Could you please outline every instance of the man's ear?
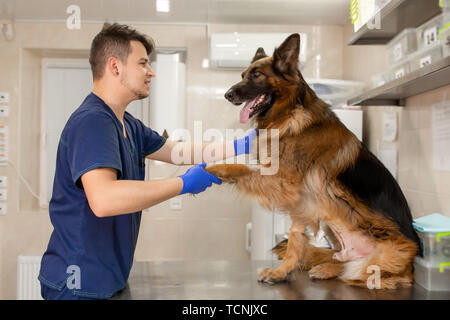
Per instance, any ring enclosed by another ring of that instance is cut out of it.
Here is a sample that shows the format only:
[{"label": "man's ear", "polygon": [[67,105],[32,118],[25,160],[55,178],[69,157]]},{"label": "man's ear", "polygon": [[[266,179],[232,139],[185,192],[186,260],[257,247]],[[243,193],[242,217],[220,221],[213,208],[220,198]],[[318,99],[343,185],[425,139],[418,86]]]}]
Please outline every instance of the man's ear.
[{"label": "man's ear", "polygon": [[108,58],[106,67],[108,71],[115,75],[119,75],[120,70],[120,62],[116,57],[112,56]]},{"label": "man's ear", "polygon": [[285,73],[289,73],[297,71],[298,66],[298,59],[300,47],[300,35],[296,33],[291,35],[274,51],[273,58],[274,67],[280,71]]},{"label": "man's ear", "polygon": [[263,48],[261,47],[259,47],[256,52],[254,57],[253,58],[251,62],[252,63],[260,59],[267,57],[267,56]]}]

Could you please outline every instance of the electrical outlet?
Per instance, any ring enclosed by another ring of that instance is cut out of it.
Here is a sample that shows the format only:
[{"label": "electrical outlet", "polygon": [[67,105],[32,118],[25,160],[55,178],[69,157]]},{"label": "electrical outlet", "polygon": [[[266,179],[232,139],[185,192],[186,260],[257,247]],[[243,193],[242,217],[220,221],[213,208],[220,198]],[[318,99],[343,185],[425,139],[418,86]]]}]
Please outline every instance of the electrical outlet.
[{"label": "electrical outlet", "polygon": [[7,165],[8,157],[8,126],[0,125],[0,166],[2,166]]},{"label": "electrical outlet", "polygon": [[5,203],[0,203],[0,215],[5,215],[7,212],[7,204]]},{"label": "electrical outlet", "polygon": [[7,189],[0,189],[0,200],[2,201],[6,201],[7,199]]},{"label": "electrical outlet", "polygon": [[0,176],[0,187],[4,187],[3,188],[7,187],[7,176]]},{"label": "electrical outlet", "polygon": [[170,209],[173,210],[181,210],[182,208],[182,201],[181,197],[175,197],[177,198],[172,198],[170,201]]},{"label": "electrical outlet", "polygon": [[0,106],[0,117],[8,117],[9,115],[9,107],[7,106]]},{"label": "electrical outlet", "polygon": [[7,92],[0,92],[0,103],[9,103],[9,93]]}]

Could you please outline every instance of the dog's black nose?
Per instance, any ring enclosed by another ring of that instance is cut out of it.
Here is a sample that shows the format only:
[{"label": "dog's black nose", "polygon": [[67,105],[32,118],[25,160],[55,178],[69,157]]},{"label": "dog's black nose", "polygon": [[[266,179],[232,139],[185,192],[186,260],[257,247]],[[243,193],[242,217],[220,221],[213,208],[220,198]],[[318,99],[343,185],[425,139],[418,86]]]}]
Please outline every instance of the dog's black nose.
[{"label": "dog's black nose", "polygon": [[225,93],[225,98],[230,101],[232,101],[235,96],[233,90],[231,89],[229,90]]}]

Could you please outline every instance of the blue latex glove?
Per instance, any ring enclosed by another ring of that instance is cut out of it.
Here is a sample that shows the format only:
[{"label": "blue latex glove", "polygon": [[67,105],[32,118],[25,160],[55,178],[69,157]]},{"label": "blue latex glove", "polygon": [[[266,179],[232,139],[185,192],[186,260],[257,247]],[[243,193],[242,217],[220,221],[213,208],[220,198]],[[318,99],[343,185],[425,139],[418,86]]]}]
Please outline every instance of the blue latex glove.
[{"label": "blue latex glove", "polygon": [[234,142],[234,146],[235,154],[236,156],[242,154],[248,154],[250,151],[250,145],[252,141],[256,136],[257,134],[256,129],[252,129],[252,130],[249,134],[244,137],[240,139],[235,139]]},{"label": "blue latex glove", "polygon": [[222,181],[213,175],[203,169],[206,167],[206,163],[202,163],[192,167],[184,174],[179,176],[183,181],[183,186],[182,190],[180,194],[189,193],[196,194],[204,191],[208,187],[210,187],[214,183],[221,185]]}]

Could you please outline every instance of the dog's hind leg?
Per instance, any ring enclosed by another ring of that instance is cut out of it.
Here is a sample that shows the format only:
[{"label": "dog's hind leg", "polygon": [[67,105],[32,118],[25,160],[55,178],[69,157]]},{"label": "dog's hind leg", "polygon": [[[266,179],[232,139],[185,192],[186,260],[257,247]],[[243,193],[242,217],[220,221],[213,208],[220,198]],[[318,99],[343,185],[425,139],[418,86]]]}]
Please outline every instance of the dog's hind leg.
[{"label": "dog's hind leg", "polygon": [[306,226],[293,226],[290,230],[290,232],[285,253],[281,264],[278,268],[274,269],[263,269],[260,273],[258,277],[258,281],[263,282],[270,284],[287,280],[288,275],[295,270],[300,266],[300,262],[305,254],[306,245],[308,244],[308,239],[305,234]]},{"label": "dog's hind leg", "polygon": [[338,277],[341,273],[343,269],[343,264],[338,261],[333,259],[333,255],[339,250],[334,250],[326,248],[322,248],[316,247],[308,243],[306,247],[305,254],[300,263],[300,270],[310,270],[309,273],[310,278],[315,279],[329,279]]},{"label": "dog's hind leg", "polygon": [[412,283],[412,278],[406,275],[398,276],[382,277],[378,283],[375,279],[370,279],[370,278],[365,281],[359,280],[352,280],[340,279],[345,283],[349,285],[366,288],[371,289],[378,289],[382,290],[386,289],[390,290],[394,289],[405,288],[411,287]]},{"label": "dog's hind leg", "polygon": [[343,269],[343,264],[341,263],[332,263],[328,262],[326,263],[320,264],[313,267],[309,272],[309,277],[312,279],[320,279],[322,280],[335,278],[337,277],[342,273]]},{"label": "dog's hind leg", "polygon": [[366,287],[373,289],[393,289],[403,287],[410,287],[413,282],[412,264],[417,248],[414,242],[401,236],[394,239],[382,241],[378,243],[376,251],[369,257],[346,262],[342,274],[338,277],[346,283],[357,286]]}]

